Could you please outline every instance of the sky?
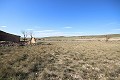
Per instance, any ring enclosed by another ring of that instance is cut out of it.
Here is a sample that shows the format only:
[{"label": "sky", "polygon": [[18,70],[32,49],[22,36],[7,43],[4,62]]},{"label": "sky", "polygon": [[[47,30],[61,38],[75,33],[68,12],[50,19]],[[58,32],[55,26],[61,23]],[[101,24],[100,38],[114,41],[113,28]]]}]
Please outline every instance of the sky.
[{"label": "sky", "polygon": [[22,31],[31,32],[33,32],[34,37],[40,37],[59,36],[72,36],[91,35],[110,34],[120,34],[120,0],[0,0],[0,30],[2,30],[6,32],[22,36]]}]

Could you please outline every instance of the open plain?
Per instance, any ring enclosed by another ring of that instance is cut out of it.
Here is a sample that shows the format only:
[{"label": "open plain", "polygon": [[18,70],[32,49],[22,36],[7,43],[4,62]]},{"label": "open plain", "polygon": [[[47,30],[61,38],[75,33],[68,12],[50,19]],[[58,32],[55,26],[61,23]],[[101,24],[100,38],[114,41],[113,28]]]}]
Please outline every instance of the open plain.
[{"label": "open plain", "polygon": [[36,45],[22,46],[16,46],[4,47],[0,47],[0,80],[120,80],[120,41],[107,41],[109,42],[101,41],[87,41],[81,42],[71,41],[61,42],[63,41],[58,41],[56,42],[38,42],[40,43]]}]

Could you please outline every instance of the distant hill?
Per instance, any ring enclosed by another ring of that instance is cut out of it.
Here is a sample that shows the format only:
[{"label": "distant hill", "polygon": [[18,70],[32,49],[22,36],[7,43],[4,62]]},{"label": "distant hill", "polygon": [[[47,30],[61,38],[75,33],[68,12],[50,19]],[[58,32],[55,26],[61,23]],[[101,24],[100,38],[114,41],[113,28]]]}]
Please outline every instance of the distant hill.
[{"label": "distant hill", "polygon": [[108,34],[104,35],[93,35],[81,36],[68,36],[70,37],[64,36],[57,36],[47,37],[43,37],[46,38],[103,38],[107,35],[113,38],[114,37],[120,37],[120,34]]},{"label": "distant hill", "polygon": [[[106,37],[106,35],[86,35],[88,36],[68,36],[70,37],[64,36],[57,36],[47,37],[41,38],[39,39],[38,37],[38,40],[42,40],[51,41],[70,41],[73,40],[71,41],[78,40],[82,40],[87,39],[88,40],[93,39],[91,40],[98,39],[105,39]],[[116,38],[119,38],[120,40],[120,34],[107,34],[108,37],[109,35],[110,39]]]}]

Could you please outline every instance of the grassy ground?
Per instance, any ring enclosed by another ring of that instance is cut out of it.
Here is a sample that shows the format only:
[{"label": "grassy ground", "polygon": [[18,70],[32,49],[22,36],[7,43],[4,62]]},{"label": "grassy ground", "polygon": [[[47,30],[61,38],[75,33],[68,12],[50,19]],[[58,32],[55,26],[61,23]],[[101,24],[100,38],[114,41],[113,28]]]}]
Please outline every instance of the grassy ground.
[{"label": "grassy ground", "polygon": [[89,41],[87,42],[52,42],[49,44],[45,44],[43,43],[39,45],[31,46],[27,46],[9,47],[0,47],[0,80],[120,80],[120,42],[107,42],[93,41]]}]

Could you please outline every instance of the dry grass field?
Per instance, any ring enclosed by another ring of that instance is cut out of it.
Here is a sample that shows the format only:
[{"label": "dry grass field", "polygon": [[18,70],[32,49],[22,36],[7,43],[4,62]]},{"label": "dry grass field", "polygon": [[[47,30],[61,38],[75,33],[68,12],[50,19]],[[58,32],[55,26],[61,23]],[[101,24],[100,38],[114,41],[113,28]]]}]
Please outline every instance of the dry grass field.
[{"label": "dry grass field", "polygon": [[107,41],[109,42],[101,41],[95,41],[75,42],[74,41],[68,42],[62,42],[58,41],[58,42],[42,43],[38,45],[28,46],[5,47],[0,47],[0,80],[120,80],[120,41]]}]

